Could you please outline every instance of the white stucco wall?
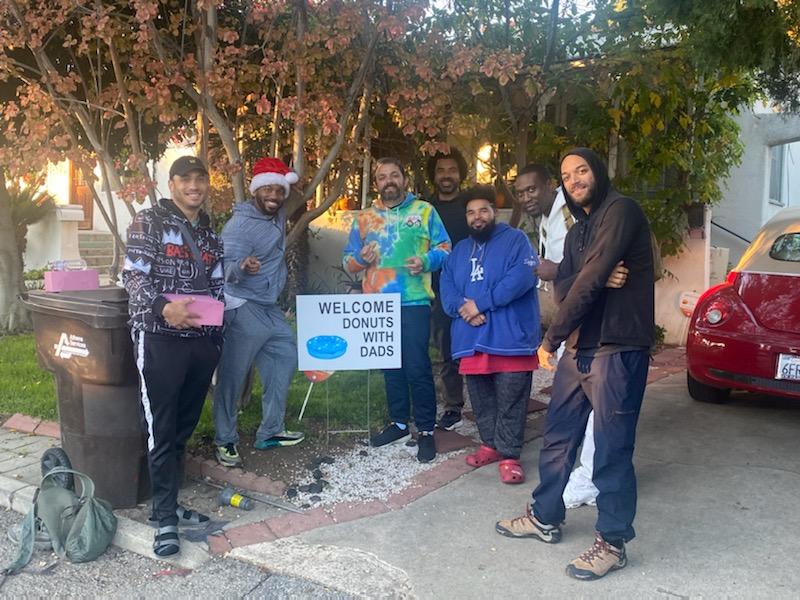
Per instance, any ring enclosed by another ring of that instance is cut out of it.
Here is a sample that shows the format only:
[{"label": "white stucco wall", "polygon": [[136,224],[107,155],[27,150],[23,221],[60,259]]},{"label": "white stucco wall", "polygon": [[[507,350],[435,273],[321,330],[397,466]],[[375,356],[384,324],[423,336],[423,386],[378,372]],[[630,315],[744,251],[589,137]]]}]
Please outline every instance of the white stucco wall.
[{"label": "white stucco wall", "polygon": [[[723,200],[712,210],[712,220],[750,241],[762,225],[782,207],[769,203],[770,155],[770,146],[800,141],[800,115],[787,115],[776,113],[770,107],[758,106],[751,110],[744,110],[736,118],[741,128],[740,138],[744,145],[741,165],[731,170],[730,176],[723,182]],[[791,151],[784,154],[784,190],[793,197],[787,197],[787,202],[792,205],[800,203],[800,169],[790,161],[800,161],[800,144],[793,143]],[[730,261],[735,264],[748,244],[712,225],[711,234],[711,245],[730,248]]]},{"label": "white stucco wall", "polygon": [[[69,164],[65,162],[49,166],[44,188],[54,197],[59,208],[56,212],[29,228],[27,247],[24,258],[24,268],[28,270],[41,268],[52,260],[80,258],[78,247],[78,224],[83,218],[83,211],[81,207],[68,205],[70,192]],[[168,171],[172,162],[180,156],[194,154],[194,149],[190,146],[181,147],[170,146],[154,168],[151,162],[150,167],[155,176],[157,197],[169,197],[168,180]],[[132,218],[128,209],[123,202],[113,193],[118,229],[123,238]],[[94,205],[92,219],[92,233],[108,233],[109,229],[98,208]],[[108,211],[108,207],[98,167],[95,172],[97,179],[94,186]],[[134,207],[137,212],[151,206],[148,198],[143,204],[134,203]]]},{"label": "white stucco wall", "polygon": [[40,221],[30,226],[28,230],[26,251],[23,257],[25,270],[39,269],[45,267],[49,261],[80,259],[78,244],[78,224],[83,218],[83,210],[81,206],[63,204],[59,204],[57,208]]},{"label": "white stucco wall", "polygon": [[[194,155],[194,147],[182,147],[170,146],[161,158],[155,165],[151,162],[148,167],[154,175],[154,180],[156,184],[156,197],[170,197],[168,186],[169,176],[168,178],[169,167],[178,157],[186,155]],[[124,202],[115,196],[115,207],[119,232],[124,236],[132,218]],[[101,233],[110,231],[99,210],[94,206],[93,215],[93,231]],[[133,207],[137,211],[150,207],[149,198],[142,203],[134,203]],[[105,194],[102,188],[102,183],[99,178],[95,186],[101,198],[105,201]]]}]

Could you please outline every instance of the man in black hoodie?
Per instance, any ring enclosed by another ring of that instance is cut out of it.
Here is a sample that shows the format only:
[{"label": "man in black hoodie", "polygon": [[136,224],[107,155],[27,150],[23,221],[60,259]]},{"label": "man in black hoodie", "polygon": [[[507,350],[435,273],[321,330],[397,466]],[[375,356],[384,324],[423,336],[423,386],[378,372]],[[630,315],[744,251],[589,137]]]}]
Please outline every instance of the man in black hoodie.
[{"label": "man in black hoodie", "polygon": [[[556,371],[539,460],[540,482],[533,494],[533,501],[524,516],[496,523],[498,533],[512,537],[532,537],[551,544],[561,540],[560,524],[565,518],[563,495],[591,409],[595,409],[595,456],[593,481],[598,489],[596,539],[591,548],[567,565],[568,576],[591,581],[627,565],[624,543],[636,536],[632,525],[636,508],[636,482],[632,460],[636,427],[646,384],[650,348],[654,342],[654,268],[649,224],[639,204],[612,189],[606,167],[594,151],[577,147],[566,154],[561,163],[561,175],[567,203],[577,222],[566,236],[564,257],[554,283],[559,309],[538,350],[539,364],[553,370],[551,361],[560,343],[566,342],[567,351]],[[608,277],[620,262],[629,269],[628,281],[620,288],[606,288]]]}]

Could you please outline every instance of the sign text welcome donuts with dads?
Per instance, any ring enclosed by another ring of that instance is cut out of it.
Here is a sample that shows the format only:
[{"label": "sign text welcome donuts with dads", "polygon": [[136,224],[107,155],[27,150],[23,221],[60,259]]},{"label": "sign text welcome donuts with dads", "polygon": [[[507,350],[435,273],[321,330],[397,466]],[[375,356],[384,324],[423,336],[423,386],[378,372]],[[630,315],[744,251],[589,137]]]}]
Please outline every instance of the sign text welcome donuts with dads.
[{"label": "sign text welcome donuts with dads", "polygon": [[400,293],[386,294],[301,295],[296,297],[299,370],[358,370],[399,368],[401,364]]}]

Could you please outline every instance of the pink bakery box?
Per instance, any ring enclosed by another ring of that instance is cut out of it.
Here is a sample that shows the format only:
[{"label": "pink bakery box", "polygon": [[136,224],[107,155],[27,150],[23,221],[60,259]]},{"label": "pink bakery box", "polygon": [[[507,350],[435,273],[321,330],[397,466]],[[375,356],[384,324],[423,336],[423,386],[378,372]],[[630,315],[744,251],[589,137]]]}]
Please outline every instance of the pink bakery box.
[{"label": "pink bakery box", "polygon": [[180,294],[165,294],[164,296],[170,301],[180,300],[189,297],[194,299],[187,307],[194,313],[199,315],[201,320],[201,325],[220,326],[223,324],[224,303],[209,296],[202,295]]},{"label": "pink bakery box", "polygon": [[87,290],[99,289],[99,275],[97,269],[46,271],[44,272],[45,292],[57,292]]}]

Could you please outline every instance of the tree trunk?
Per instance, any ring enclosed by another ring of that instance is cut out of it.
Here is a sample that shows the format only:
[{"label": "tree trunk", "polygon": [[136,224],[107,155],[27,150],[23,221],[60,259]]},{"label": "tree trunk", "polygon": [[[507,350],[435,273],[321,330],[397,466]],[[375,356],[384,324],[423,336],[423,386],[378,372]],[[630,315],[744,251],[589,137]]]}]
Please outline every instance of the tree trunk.
[{"label": "tree trunk", "polygon": [[[528,115],[520,119],[519,125],[516,133],[514,142],[515,160],[518,173],[527,163],[528,139],[530,123],[529,125]],[[498,173],[498,177],[504,174]]]},{"label": "tree trunk", "polygon": [[14,224],[12,220],[10,200],[7,190],[4,174],[0,170],[0,334],[17,332],[29,328],[30,324],[28,313],[16,296],[24,290],[22,274],[23,270],[23,261],[16,240]]},{"label": "tree trunk", "polygon": [[[297,118],[295,125],[293,143],[293,169],[302,180],[305,173],[305,127],[302,118]],[[298,109],[302,110],[304,105],[305,84],[302,60],[298,59],[296,65],[296,101]],[[307,18],[306,11],[305,2],[299,1],[297,4],[298,8],[297,37],[298,46],[303,49]]]}]

